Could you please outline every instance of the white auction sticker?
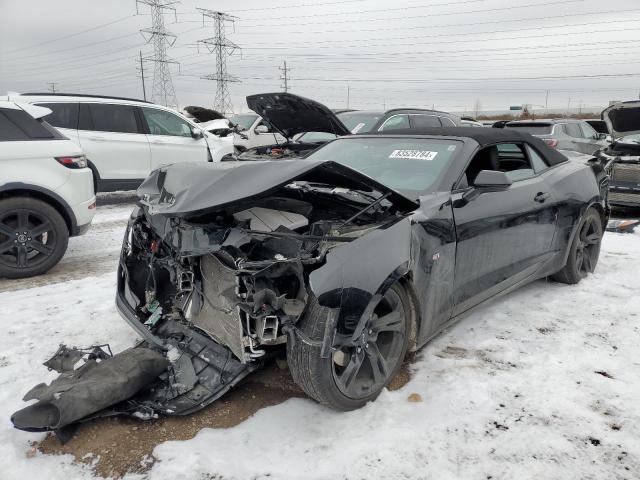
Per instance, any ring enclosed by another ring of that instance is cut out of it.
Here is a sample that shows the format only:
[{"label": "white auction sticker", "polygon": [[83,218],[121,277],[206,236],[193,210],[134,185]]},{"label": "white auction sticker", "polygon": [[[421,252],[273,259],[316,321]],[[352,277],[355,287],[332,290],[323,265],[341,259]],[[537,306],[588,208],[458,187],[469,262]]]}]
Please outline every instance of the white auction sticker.
[{"label": "white auction sticker", "polygon": [[431,151],[417,150],[393,150],[388,158],[398,158],[411,159],[426,160],[430,161],[434,159],[438,152]]}]

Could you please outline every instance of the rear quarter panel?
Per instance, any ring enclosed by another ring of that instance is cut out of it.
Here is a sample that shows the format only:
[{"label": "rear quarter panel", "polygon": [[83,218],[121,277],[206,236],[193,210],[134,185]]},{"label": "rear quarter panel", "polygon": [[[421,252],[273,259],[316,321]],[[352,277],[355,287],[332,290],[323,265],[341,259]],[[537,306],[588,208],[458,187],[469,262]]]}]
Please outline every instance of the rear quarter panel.
[{"label": "rear quarter panel", "polygon": [[566,256],[580,219],[589,207],[593,206],[598,209],[605,220],[608,216],[608,206],[606,201],[607,177],[600,166],[588,164],[582,159],[571,159],[550,169],[545,176],[558,207],[557,229],[552,245],[553,250],[560,254],[554,267],[560,269],[566,261]]}]

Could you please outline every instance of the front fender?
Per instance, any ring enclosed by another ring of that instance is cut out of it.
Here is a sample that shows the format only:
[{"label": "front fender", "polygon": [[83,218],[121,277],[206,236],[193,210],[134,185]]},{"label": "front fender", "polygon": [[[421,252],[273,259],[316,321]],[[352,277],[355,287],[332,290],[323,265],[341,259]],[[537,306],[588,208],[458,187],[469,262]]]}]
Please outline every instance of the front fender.
[{"label": "front fender", "polygon": [[388,287],[411,270],[411,224],[409,218],[404,218],[392,224],[373,231],[354,241],[331,250],[327,255],[325,264],[310,274],[309,279],[310,288],[321,306],[339,310],[337,325],[338,331],[353,330],[361,318],[374,304],[377,295],[384,293]]}]

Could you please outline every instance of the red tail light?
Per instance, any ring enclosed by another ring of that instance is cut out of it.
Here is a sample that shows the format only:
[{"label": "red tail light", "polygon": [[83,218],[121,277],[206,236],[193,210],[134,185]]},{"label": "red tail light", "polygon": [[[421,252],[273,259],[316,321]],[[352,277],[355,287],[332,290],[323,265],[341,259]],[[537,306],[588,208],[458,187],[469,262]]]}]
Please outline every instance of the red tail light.
[{"label": "red tail light", "polygon": [[79,155],[77,156],[72,156],[54,157],[59,163],[68,168],[74,169],[87,168],[87,158],[83,155]]},{"label": "red tail light", "polygon": [[551,139],[544,139],[545,143],[551,147],[552,148],[557,148],[558,144],[558,141],[559,140],[550,138]]}]

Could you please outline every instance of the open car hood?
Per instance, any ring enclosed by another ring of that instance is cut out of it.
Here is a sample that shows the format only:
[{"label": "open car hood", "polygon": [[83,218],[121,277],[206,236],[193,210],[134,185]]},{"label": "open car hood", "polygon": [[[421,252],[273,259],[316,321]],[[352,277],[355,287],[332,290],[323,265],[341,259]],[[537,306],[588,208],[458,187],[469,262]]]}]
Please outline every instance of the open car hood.
[{"label": "open car hood", "polygon": [[601,117],[607,125],[613,139],[616,140],[624,136],[635,134],[640,134],[640,101],[629,101],[627,102],[618,102],[602,111]]},{"label": "open car hood", "polygon": [[331,185],[336,187],[369,191],[375,190],[383,194],[389,193],[388,199],[401,210],[410,211],[418,207],[417,201],[411,199],[357,171],[335,162],[327,161],[293,160],[284,161],[204,163],[194,163],[174,164],[154,170],[138,189],[137,194],[143,204],[147,206],[150,214],[184,217],[220,210],[237,201],[239,210],[254,198],[278,189],[294,181],[304,181]]},{"label": "open car hood", "polygon": [[267,121],[289,139],[298,134],[306,132],[324,132],[334,134],[338,136],[349,135],[350,131],[336,116],[333,112],[324,105],[312,100],[288,93],[266,93],[253,95],[246,97],[248,107]]}]

